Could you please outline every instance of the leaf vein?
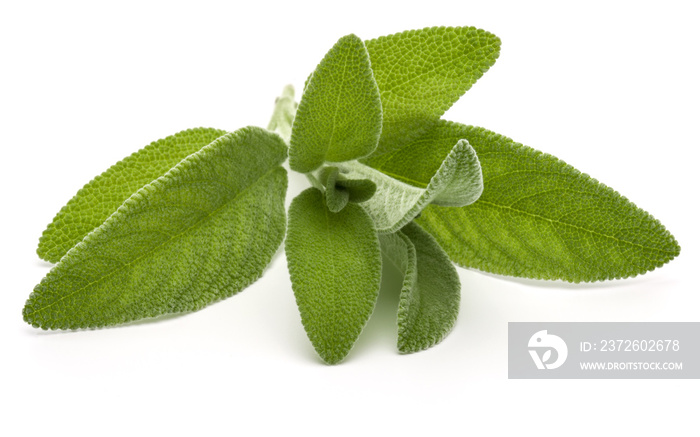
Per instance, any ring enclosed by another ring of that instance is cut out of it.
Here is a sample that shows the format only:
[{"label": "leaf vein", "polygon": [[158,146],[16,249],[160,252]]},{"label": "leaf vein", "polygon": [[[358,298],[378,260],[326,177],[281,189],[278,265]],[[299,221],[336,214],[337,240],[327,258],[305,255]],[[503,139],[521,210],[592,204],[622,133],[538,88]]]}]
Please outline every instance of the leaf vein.
[{"label": "leaf vein", "polygon": [[614,240],[620,243],[625,243],[632,246],[638,247],[643,249],[654,250],[658,252],[669,253],[674,253],[671,251],[645,246],[640,244],[600,232],[570,223],[564,222],[556,219],[552,219],[544,216],[508,206],[495,203],[481,199],[476,203],[495,208],[505,210],[509,210],[513,212],[518,213],[549,222],[566,226],[598,236],[602,238],[606,238]]},{"label": "leaf vein", "polygon": [[254,185],[259,181],[265,178],[277,169],[277,165],[242,190],[233,197],[225,202],[206,216],[184,229],[179,233],[174,235],[169,239],[162,242],[140,256],[107,274],[64,296],[53,302],[27,313],[27,317],[40,311],[44,311],[49,308],[78,293],[95,284],[105,280],[135,263],[147,257],[151,254],[165,245],[173,241],[201,224],[216,214],[231,203],[235,201],[247,192]]}]

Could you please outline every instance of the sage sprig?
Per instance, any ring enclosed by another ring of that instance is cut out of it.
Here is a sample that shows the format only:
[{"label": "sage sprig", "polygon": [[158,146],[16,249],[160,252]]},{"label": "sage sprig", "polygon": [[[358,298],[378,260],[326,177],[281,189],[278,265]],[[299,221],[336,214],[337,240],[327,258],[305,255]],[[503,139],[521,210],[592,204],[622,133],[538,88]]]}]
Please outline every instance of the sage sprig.
[{"label": "sage sprig", "polygon": [[[319,356],[327,363],[338,363],[348,355],[372,313],[378,296],[383,261],[403,275],[397,315],[398,349],[404,353],[420,351],[439,343],[456,324],[461,286],[454,264],[503,275],[574,282],[587,282],[635,276],[660,267],[681,253],[678,243],[659,221],[607,186],[555,158],[482,128],[441,120],[442,114],[492,66],[499,55],[500,39],[474,27],[434,27],[364,41],[352,34],[340,39],[310,75],[298,105],[290,85],[278,99],[268,128],[248,127],[231,132],[202,128],[187,130],[151,144],[109,168],[86,185],[62,208],[40,238],[38,256],[56,264],[32,292],[23,311],[24,321],[44,329],[76,329],[109,326],[165,314],[192,311],[239,292],[260,277],[286,236],[285,250],[293,290],[304,327]],[[288,174],[282,165],[288,156],[290,169],[305,174],[312,185],[292,201],[287,218],[284,208]]]}]

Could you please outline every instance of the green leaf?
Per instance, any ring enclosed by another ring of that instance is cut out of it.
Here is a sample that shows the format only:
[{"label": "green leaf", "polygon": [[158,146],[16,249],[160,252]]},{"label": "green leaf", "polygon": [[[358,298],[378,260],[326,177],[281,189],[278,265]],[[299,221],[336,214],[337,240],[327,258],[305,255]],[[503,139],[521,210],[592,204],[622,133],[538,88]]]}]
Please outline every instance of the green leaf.
[{"label": "green leaf", "polygon": [[446,110],[462,96],[495,62],[499,55],[500,39],[488,32],[472,27],[434,27],[420,30],[413,30],[378,38],[366,42],[375,78],[380,91],[383,114],[382,136],[374,155],[382,155],[410,142],[435,124]]},{"label": "green leaf", "polygon": [[661,266],[679,254],[680,246],[660,222],[615,191],[552,156],[537,151],[482,128],[465,126],[456,123],[443,122],[426,135],[442,153],[447,153],[449,144],[459,138],[466,138],[477,152],[481,163],[485,189],[479,200],[466,208],[447,208],[432,206],[426,208],[417,222],[434,236],[453,261],[461,265],[499,274],[540,279],[560,279],[571,282],[592,281],[635,276]]},{"label": "green leaf", "polygon": [[345,179],[342,173],[336,183],[336,188],[348,191],[349,195],[349,202],[360,203],[365,202],[371,198],[376,192],[377,188],[375,183],[367,179]]},{"label": "green leaf", "polygon": [[294,88],[290,85],[285,86],[281,95],[276,99],[273,113],[267,129],[278,134],[287,142],[290,140],[292,127],[293,122],[297,108],[297,104],[294,98]]},{"label": "green leaf", "polygon": [[376,184],[370,180],[364,179],[347,179],[339,170],[337,166],[322,167],[318,173],[318,179],[325,189],[325,196],[327,205],[332,212],[339,212],[349,202],[359,203],[364,202],[371,198],[376,191]]},{"label": "green leaf", "polygon": [[381,272],[381,254],[377,235],[370,218],[358,204],[349,203],[338,213],[331,213],[325,204],[323,194],[315,188],[309,188],[293,200],[289,210],[288,232],[285,247],[293,290],[301,315],[302,323],[316,351],[325,362],[332,364],[339,362],[348,354],[373,311],[378,294]]},{"label": "green leaf", "polygon": [[398,314],[398,348],[401,353],[410,353],[426,349],[440,342],[450,331],[456,321],[459,309],[461,285],[456,271],[451,261],[432,236],[412,222],[395,234],[380,234],[382,249],[394,263],[397,268],[404,273],[404,280],[400,298]]},{"label": "green leaf", "polygon": [[[410,177],[413,168],[417,175],[424,174],[419,170],[422,166],[420,159],[413,164],[402,161],[401,174],[391,173],[389,175],[355,161],[337,164],[346,177],[353,179],[369,179],[377,185],[377,191],[374,196],[361,205],[370,213],[379,233],[392,233],[403,227],[420,214],[422,210],[432,202],[443,205],[460,206],[471,204],[478,199],[483,189],[480,165],[473,149],[466,140],[456,140],[448,154],[443,156],[443,160],[427,182]],[[402,182],[398,179],[409,181],[412,185]],[[399,169],[399,165],[387,168]]]},{"label": "green leaf", "polygon": [[321,180],[325,186],[325,195],[326,203],[330,211],[336,213],[343,209],[349,201],[349,192],[346,190],[336,188],[336,183],[338,178],[339,170],[337,167],[324,167],[325,172],[321,176]]},{"label": "green leaf", "polygon": [[[436,141],[445,140],[426,135],[421,138],[391,152],[364,162],[370,166],[393,178],[417,187],[426,188],[435,185],[436,175],[443,174],[442,184],[430,202],[443,206],[466,206],[477,200],[483,190],[483,181],[478,156],[467,140],[460,139],[455,142],[454,138],[448,138],[446,143],[436,144]],[[446,146],[451,148],[446,156],[445,152]]]},{"label": "green leaf", "polygon": [[340,39],[323,59],[309,79],[297,111],[292,130],[289,155],[291,169],[304,173],[313,171],[325,162],[339,162],[351,160],[369,155],[376,148],[382,127],[382,111],[378,88],[373,76],[367,51],[361,39],[354,35],[349,35]]},{"label": "green leaf", "polygon": [[117,163],[85,185],[58,213],[43,233],[36,253],[43,259],[55,263],[91,231],[102,224],[122,203],[140,188],[161,176],[184,158],[200,149],[226,133],[226,131],[208,128],[197,128],[183,131],[163,139],[154,142]]},{"label": "green leaf", "polygon": [[263,129],[250,127],[224,136],[182,161],[164,175],[137,191],[109,218],[63,257],[34,290],[23,311],[24,319],[33,326],[48,329],[71,329],[107,326],[164,314],[191,311],[238,292],[259,278],[284,237],[285,225],[284,201],[287,181],[286,172],[280,165],[286,157],[286,146],[280,137]]}]

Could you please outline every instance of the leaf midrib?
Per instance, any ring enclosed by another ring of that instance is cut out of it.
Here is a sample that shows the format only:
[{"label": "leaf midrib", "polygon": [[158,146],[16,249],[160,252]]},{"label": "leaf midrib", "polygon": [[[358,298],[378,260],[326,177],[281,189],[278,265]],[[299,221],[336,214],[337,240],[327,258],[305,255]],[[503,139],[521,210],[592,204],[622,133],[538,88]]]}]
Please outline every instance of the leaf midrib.
[{"label": "leaf midrib", "polygon": [[341,77],[341,81],[337,95],[332,124],[331,133],[329,137],[328,144],[324,158],[324,161],[327,156],[330,150],[333,145],[333,142],[336,129],[338,115],[342,97],[346,82],[346,75],[348,64],[348,57],[344,55],[343,60],[343,71]]},{"label": "leaf midrib", "polygon": [[78,289],[70,293],[65,295],[51,303],[26,314],[27,317],[34,314],[45,310],[80,292],[93,285],[103,281],[129,267],[135,263],[147,257],[162,247],[181,237],[184,234],[197,227],[208,220],[229,204],[235,201],[247,192],[254,185],[258,182],[263,179],[276,170],[280,166],[275,166],[266,172],[230,199],[222,203],[219,207],[215,209],[200,220],[164,241],[138,257],[126,263],[94,281],[90,282]]},{"label": "leaf midrib", "polygon": [[614,240],[620,243],[624,243],[628,245],[640,248],[647,250],[651,250],[664,253],[674,254],[675,252],[659,248],[651,247],[646,246],[603,233],[570,223],[564,222],[560,220],[550,218],[506,205],[498,204],[481,199],[474,205],[483,204],[495,208],[508,210],[535,218],[546,221],[554,225],[558,224],[559,225],[566,226],[592,234],[602,238],[606,238]]},{"label": "leaf midrib", "polygon": [[395,179],[421,189],[427,189],[428,185],[416,180],[407,177],[383,170],[384,169],[376,168],[380,171],[386,175],[391,177]]}]

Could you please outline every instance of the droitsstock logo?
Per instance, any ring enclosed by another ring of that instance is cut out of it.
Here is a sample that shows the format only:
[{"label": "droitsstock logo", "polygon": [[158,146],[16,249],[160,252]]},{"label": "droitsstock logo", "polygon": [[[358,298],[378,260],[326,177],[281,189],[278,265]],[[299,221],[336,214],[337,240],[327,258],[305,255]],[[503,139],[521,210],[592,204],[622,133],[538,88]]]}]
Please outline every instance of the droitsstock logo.
[{"label": "droitsstock logo", "polygon": [[[547,330],[542,330],[535,333],[530,339],[528,343],[529,352],[537,368],[541,370],[545,369],[550,370],[558,368],[566,361],[568,354],[568,349],[566,344],[560,337],[547,333]],[[555,359],[552,359],[552,351],[555,351]]]}]

